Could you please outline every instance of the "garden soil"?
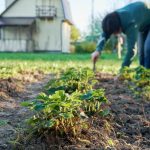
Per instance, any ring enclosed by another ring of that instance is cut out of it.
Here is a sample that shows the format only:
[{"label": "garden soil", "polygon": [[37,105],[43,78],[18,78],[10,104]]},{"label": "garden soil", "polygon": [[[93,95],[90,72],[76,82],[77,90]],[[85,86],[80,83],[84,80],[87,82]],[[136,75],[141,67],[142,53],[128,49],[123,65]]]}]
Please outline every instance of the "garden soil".
[{"label": "garden soil", "polygon": [[106,149],[111,150],[150,150],[150,101],[145,100],[144,98],[136,97],[134,95],[129,89],[127,84],[123,83],[123,81],[114,81],[114,76],[110,74],[97,73],[96,77],[99,81],[95,88],[105,88],[106,97],[108,98],[109,102],[107,107],[110,109],[110,115],[106,116],[107,117],[96,116],[87,120],[89,125],[88,130],[81,131],[81,134],[76,137],[60,137],[52,135],[48,135],[44,137],[40,137],[38,138],[33,135],[27,135],[26,132],[27,126],[25,120],[32,115],[30,111],[26,108],[20,106],[20,103],[24,101],[30,101],[36,98],[36,97],[43,89],[43,88],[52,76],[46,76],[42,74],[37,75],[34,82],[28,81],[23,81],[16,79],[11,78],[7,79],[1,79],[0,82],[0,150],[9,150],[13,149],[18,150],[64,150],[104,150]]}]

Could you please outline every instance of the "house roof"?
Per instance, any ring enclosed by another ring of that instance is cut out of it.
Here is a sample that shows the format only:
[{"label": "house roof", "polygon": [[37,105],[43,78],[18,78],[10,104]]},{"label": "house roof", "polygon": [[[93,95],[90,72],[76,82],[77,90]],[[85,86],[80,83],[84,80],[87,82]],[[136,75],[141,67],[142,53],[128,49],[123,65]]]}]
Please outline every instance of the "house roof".
[{"label": "house roof", "polygon": [[70,8],[70,4],[69,4],[68,0],[62,0],[62,4],[64,13],[64,17],[65,17],[64,21],[66,21],[72,25],[73,24],[71,12]]},{"label": "house roof", "polygon": [[[64,21],[66,21],[70,24],[72,25],[73,23],[71,14],[70,5],[68,1],[69,0],[61,0],[64,14]],[[18,0],[14,0],[0,15],[1,16],[11,8]]]},{"label": "house roof", "polygon": [[9,18],[7,17],[5,18],[0,18],[0,26],[18,26],[22,25],[23,26],[27,26],[33,24],[35,20],[35,18],[27,18],[23,17],[19,18],[15,17],[11,18],[13,17]]}]

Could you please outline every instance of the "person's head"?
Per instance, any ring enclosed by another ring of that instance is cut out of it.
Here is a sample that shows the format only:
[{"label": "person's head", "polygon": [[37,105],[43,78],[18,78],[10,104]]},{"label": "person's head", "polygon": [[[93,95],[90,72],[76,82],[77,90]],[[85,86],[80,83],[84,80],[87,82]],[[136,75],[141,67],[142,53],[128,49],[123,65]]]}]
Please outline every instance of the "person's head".
[{"label": "person's head", "polygon": [[117,34],[121,32],[121,22],[119,16],[116,12],[112,12],[112,13],[106,15],[102,22],[102,28],[105,33],[109,36],[113,34]]}]

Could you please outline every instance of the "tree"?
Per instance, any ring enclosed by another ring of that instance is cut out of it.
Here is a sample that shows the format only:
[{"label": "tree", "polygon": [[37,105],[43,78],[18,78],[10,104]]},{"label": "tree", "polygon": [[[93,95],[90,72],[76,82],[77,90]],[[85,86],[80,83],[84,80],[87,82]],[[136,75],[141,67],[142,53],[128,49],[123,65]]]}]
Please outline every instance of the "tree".
[{"label": "tree", "polygon": [[72,42],[76,42],[80,37],[80,33],[79,29],[78,29],[74,26],[72,26],[71,29],[71,40]]},{"label": "tree", "polygon": [[102,33],[102,29],[101,26],[102,20],[104,17],[104,15],[100,14],[98,16],[94,18],[93,22],[91,22],[88,29],[90,29],[87,31],[90,31],[86,34],[85,39],[87,41],[89,41],[92,42],[90,41],[97,42],[97,40],[98,40],[101,33]]}]

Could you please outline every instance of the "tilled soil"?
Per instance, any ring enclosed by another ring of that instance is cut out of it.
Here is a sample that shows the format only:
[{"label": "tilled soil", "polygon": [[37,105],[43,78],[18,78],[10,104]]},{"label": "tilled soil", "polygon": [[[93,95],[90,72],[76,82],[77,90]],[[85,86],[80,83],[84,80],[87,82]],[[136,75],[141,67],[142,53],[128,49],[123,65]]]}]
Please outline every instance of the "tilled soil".
[{"label": "tilled soil", "polygon": [[21,107],[20,103],[26,100],[32,100],[43,90],[43,86],[49,81],[50,77],[51,76],[45,76],[44,79],[40,77],[38,77],[39,81],[33,82],[31,83],[27,81],[28,80],[22,82],[22,81],[15,79],[10,78],[8,79],[4,79],[0,80],[0,150],[6,149],[9,150],[13,149],[12,146],[13,145],[18,143],[15,143],[16,138],[19,138],[21,129],[22,130],[25,130],[26,126],[25,121],[25,119],[29,118],[30,115],[31,117],[31,113],[25,108]]},{"label": "tilled soil", "polygon": [[135,97],[133,93],[128,89],[128,86],[121,81],[115,81],[113,80],[113,76],[108,74],[98,74],[97,79],[98,77],[99,81],[98,87],[101,87],[105,89],[106,95],[108,99],[109,99],[111,103],[110,106],[113,117],[112,124],[111,122],[113,129],[114,127],[114,135],[117,137],[113,138],[113,139],[117,141],[117,149],[122,149],[122,150],[126,149],[141,150],[146,150],[150,149],[150,101],[148,101],[141,97]]},{"label": "tilled soil", "polygon": [[[42,138],[34,138],[28,142],[16,143],[20,140],[17,139],[23,138],[21,131],[23,131],[26,129],[26,125],[24,122],[27,117],[28,119],[31,115],[30,111],[20,106],[20,103],[25,100],[31,100],[35,98],[40,91],[42,91],[43,87],[48,81],[50,79],[50,75],[43,80],[30,84],[29,83],[25,85],[25,88],[18,88],[22,90],[20,90],[15,86],[16,82],[11,81],[14,83],[10,86],[15,88],[16,94],[10,95],[3,88],[3,96],[0,96],[0,150],[22,149],[25,150],[57,150],[61,149],[68,150],[102,150],[106,149],[119,150],[150,150],[150,102],[142,98],[135,97],[133,93],[129,90],[127,85],[120,81],[114,81],[114,77],[110,74],[104,74],[100,73],[96,75],[99,82],[96,86],[96,88],[105,88],[106,96],[110,102],[109,105],[111,113],[108,117],[104,118],[95,116],[95,117],[89,119],[89,129],[81,132],[81,134],[76,141],[74,138],[61,138],[50,136],[43,140]],[[7,81],[2,81],[0,85],[4,86],[3,82]],[[107,146],[108,142],[110,146]]]}]

